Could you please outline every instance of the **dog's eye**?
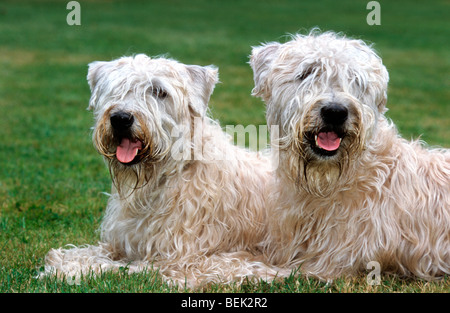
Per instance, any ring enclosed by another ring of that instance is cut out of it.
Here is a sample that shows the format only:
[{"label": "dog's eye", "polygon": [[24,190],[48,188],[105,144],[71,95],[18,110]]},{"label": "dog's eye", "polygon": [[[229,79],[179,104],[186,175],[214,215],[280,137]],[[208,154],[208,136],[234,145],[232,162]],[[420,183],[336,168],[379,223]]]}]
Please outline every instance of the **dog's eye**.
[{"label": "dog's eye", "polygon": [[162,100],[163,99],[167,98],[168,95],[166,91],[160,88],[152,88],[151,91],[153,97],[154,95],[154,97]]},{"label": "dog's eye", "polygon": [[311,68],[307,69],[298,75],[296,76],[296,80],[301,81],[305,80],[313,71],[313,70],[314,69]]}]

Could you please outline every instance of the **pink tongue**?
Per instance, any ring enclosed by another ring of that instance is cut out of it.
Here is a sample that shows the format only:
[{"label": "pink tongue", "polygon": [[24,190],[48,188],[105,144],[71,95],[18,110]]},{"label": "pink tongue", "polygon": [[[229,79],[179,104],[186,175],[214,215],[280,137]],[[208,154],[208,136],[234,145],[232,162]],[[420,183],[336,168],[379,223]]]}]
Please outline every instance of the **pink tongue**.
[{"label": "pink tongue", "polygon": [[130,163],[135,157],[139,149],[142,149],[142,142],[140,141],[132,142],[129,138],[126,138],[122,139],[121,144],[117,147],[116,156],[118,160],[122,163]]},{"label": "pink tongue", "polygon": [[338,149],[340,145],[341,140],[336,133],[332,132],[322,132],[318,134],[317,141],[318,146],[323,149],[329,151],[333,151]]}]

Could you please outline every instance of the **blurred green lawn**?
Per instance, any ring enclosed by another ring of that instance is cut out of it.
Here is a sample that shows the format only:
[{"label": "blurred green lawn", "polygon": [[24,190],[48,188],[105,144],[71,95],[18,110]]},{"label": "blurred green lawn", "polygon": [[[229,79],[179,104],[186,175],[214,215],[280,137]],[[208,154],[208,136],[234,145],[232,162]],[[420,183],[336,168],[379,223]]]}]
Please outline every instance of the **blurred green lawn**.
[{"label": "blurred green lawn", "polygon": [[[32,0],[27,1],[3,0],[0,5],[0,136],[2,143],[0,150],[0,292],[23,291],[102,291],[97,285],[82,289],[54,282],[53,288],[32,278],[48,250],[70,243],[76,244],[97,243],[97,230],[107,199],[104,193],[110,190],[109,172],[91,144],[92,115],[86,111],[90,91],[86,82],[87,64],[96,60],[111,60],[118,57],[142,52],[152,56],[165,54],[186,64],[215,65],[219,67],[220,81],[210,101],[212,115],[224,125],[265,124],[263,103],[250,95],[253,84],[251,69],[247,63],[252,46],[268,41],[285,41],[287,33],[306,32],[316,25],[323,30],[343,31],[346,35],[370,41],[382,57],[390,73],[388,116],[394,120],[405,138],[420,137],[431,145],[450,146],[450,41],[450,3],[444,0],[422,1],[381,1],[381,26],[369,26],[366,22],[366,0],[326,0],[304,1],[294,0],[260,1],[182,0],[122,1],[93,0],[81,1],[81,26],[69,26],[66,22],[68,1]],[[448,280],[425,287],[416,282],[407,283],[396,281],[370,291],[450,291]],[[343,281],[344,288],[316,284],[312,291],[367,291],[367,286],[350,288]],[[306,291],[305,286],[297,281],[288,287],[269,287],[269,291]]]}]

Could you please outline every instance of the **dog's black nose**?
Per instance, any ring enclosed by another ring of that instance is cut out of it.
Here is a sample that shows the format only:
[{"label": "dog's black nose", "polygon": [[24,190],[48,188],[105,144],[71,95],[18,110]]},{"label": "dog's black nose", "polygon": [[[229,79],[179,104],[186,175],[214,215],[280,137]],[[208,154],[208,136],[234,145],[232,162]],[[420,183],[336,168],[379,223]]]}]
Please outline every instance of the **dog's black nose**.
[{"label": "dog's black nose", "polygon": [[128,130],[133,124],[134,122],[134,118],[132,114],[126,112],[120,111],[119,112],[113,113],[110,117],[110,121],[113,128],[118,131]]},{"label": "dog's black nose", "polygon": [[325,123],[335,125],[341,125],[347,120],[348,116],[348,110],[344,105],[337,103],[331,103],[321,108],[321,116]]}]

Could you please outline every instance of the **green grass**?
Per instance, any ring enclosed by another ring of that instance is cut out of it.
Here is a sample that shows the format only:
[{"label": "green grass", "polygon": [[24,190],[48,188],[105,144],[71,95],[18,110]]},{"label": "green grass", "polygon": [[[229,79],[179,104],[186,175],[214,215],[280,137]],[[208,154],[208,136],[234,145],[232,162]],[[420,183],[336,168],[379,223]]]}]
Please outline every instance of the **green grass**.
[{"label": "green grass", "polygon": [[[44,263],[44,257],[48,250],[68,244],[95,244],[99,237],[97,231],[107,199],[110,183],[108,170],[92,146],[90,129],[93,120],[90,112],[86,111],[90,91],[86,82],[87,63],[97,60],[111,60],[120,56],[143,52],[149,55],[167,54],[186,64],[213,64],[219,67],[221,84],[217,86],[210,103],[213,115],[224,125],[265,125],[264,104],[250,95],[253,84],[251,69],[247,63],[252,46],[268,41],[286,39],[285,35],[318,26],[322,29],[339,31],[374,43],[390,73],[388,116],[394,120],[405,138],[421,137],[431,145],[449,146],[450,112],[448,103],[450,96],[450,45],[449,3],[442,1],[379,1],[382,9],[381,26],[367,26],[366,21],[366,1],[342,0],[338,2],[331,0],[224,1],[218,0],[189,1],[173,0],[131,1],[81,0],[82,26],[67,26],[66,21],[66,1],[34,0],[25,1],[3,0],[0,4],[0,135],[2,142],[0,150],[0,292],[176,292],[152,273],[128,274],[125,270],[117,274],[105,273],[95,279],[90,276],[77,285],[52,278],[37,280],[33,278]],[[381,286],[367,286],[364,276],[353,280],[341,279],[330,285],[311,279],[291,278],[271,284],[250,282],[241,286],[213,285],[199,291],[217,292],[450,292],[449,279],[440,282],[404,281],[394,277],[384,277]]]}]

